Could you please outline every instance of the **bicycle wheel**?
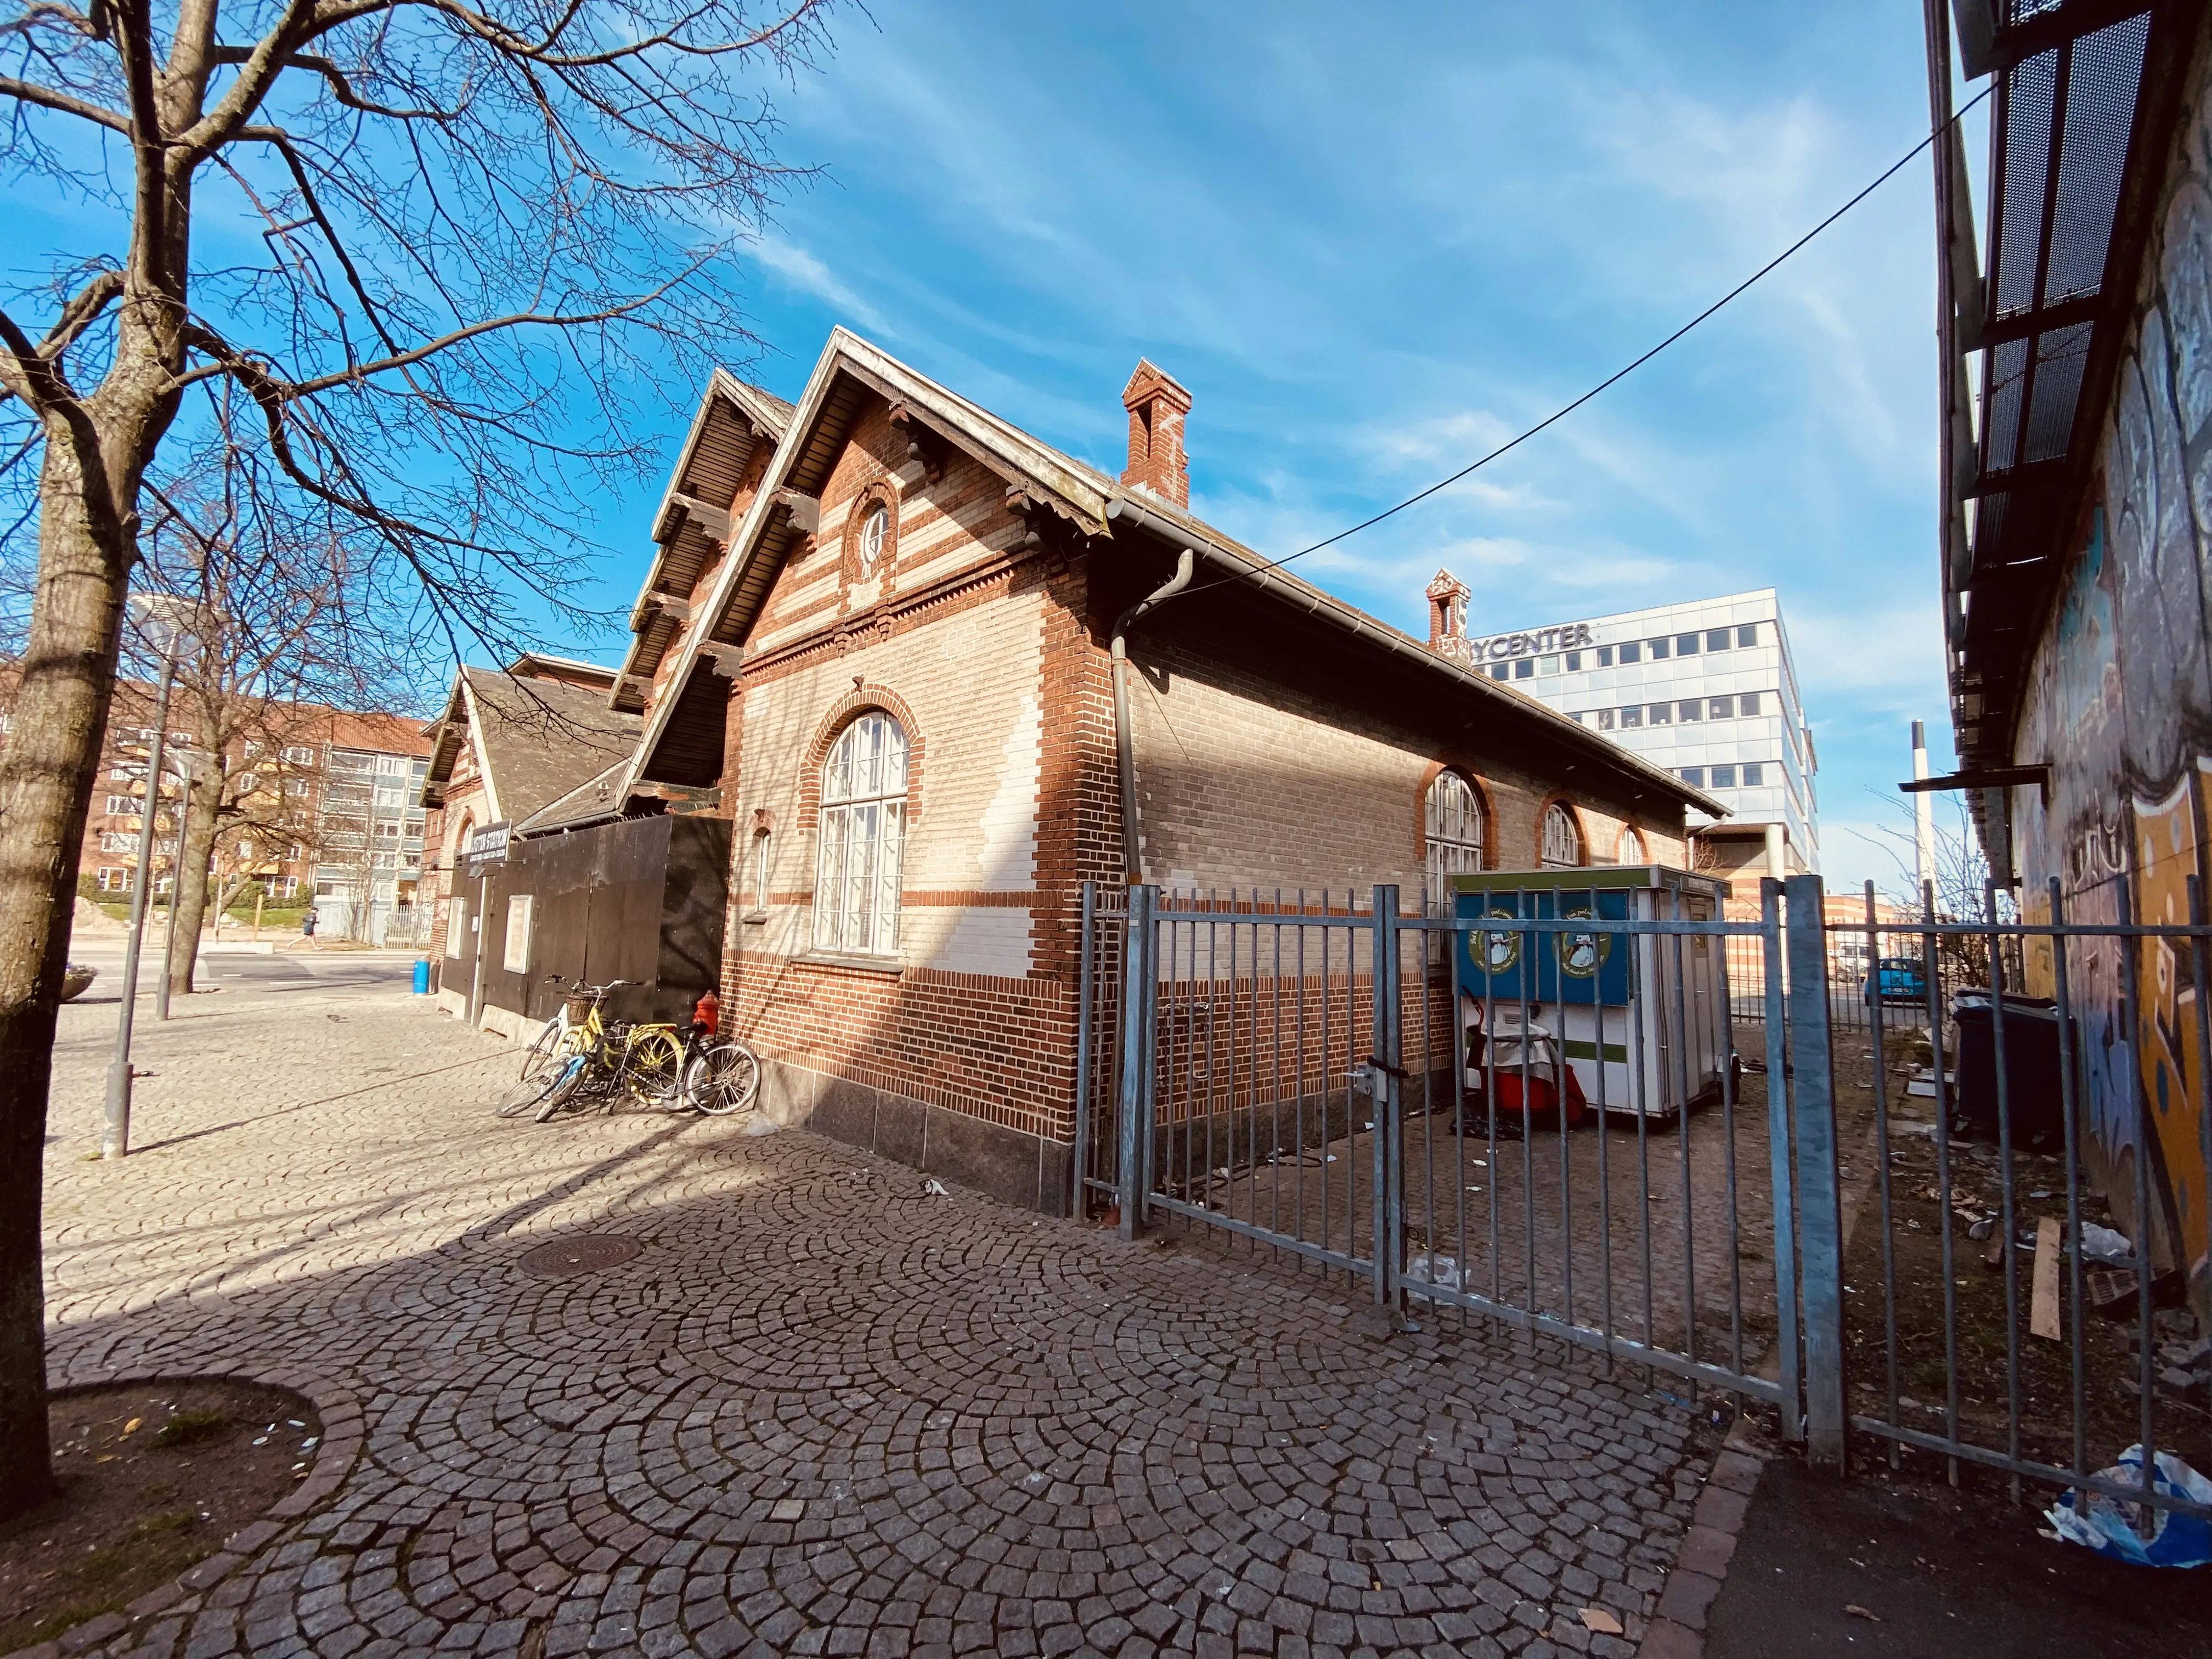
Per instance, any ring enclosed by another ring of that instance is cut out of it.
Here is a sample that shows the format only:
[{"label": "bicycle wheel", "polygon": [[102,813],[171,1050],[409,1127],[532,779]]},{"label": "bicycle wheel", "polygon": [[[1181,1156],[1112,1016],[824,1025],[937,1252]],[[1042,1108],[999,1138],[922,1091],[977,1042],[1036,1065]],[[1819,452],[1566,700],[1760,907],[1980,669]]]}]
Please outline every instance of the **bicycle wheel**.
[{"label": "bicycle wheel", "polygon": [[672,1028],[655,1027],[637,1031],[624,1057],[623,1079],[632,1097],[641,1106],[657,1109],[678,1109],[682,1103],[679,1092],[684,1070],[684,1049]]},{"label": "bicycle wheel", "polygon": [[590,1055],[578,1054],[570,1057],[543,1095],[534,1115],[537,1121],[546,1121],[566,1107],[580,1100],[586,1073],[590,1067]]},{"label": "bicycle wheel", "polygon": [[497,1105],[497,1114],[503,1117],[520,1116],[539,1103],[556,1078],[567,1035],[566,1024],[557,1015],[542,1028],[521,1058],[518,1079],[503,1094]]},{"label": "bicycle wheel", "polygon": [[684,1095],[702,1112],[714,1115],[732,1115],[750,1109],[757,1098],[761,1081],[758,1060],[746,1046],[732,1039],[714,1043],[693,1059],[684,1075]]}]

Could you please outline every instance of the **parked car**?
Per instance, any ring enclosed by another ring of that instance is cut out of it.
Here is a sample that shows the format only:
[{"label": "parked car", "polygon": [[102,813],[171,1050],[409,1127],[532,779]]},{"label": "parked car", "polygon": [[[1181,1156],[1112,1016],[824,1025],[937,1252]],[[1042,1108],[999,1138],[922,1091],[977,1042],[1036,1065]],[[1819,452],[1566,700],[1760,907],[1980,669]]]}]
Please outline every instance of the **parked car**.
[{"label": "parked car", "polygon": [[1898,1003],[1924,1004],[1927,992],[1923,963],[1914,957],[1886,957],[1878,960],[1875,973],[1864,981],[1866,1000],[1872,1001],[1877,994],[1883,1004]]}]

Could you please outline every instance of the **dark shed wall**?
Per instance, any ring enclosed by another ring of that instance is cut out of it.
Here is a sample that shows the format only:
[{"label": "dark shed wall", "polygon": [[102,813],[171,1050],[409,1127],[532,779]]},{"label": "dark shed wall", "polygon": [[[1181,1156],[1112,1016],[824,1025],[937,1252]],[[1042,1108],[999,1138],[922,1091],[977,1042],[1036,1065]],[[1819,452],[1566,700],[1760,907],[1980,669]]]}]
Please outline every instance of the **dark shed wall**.
[{"label": "dark shed wall", "polygon": [[[484,1004],[534,1023],[551,1015],[560,994],[548,981],[550,975],[600,984],[617,979],[631,981],[607,1004],[610,1017],[630,1019],[681,1019],[718,977],[729,859],[730,824],[719,819],[657,816],[516,842],[506,866],[493,874],[484,933]],[[535,900],[527,967],[515,972],[504,965],[509,899],[526,893]]]}]

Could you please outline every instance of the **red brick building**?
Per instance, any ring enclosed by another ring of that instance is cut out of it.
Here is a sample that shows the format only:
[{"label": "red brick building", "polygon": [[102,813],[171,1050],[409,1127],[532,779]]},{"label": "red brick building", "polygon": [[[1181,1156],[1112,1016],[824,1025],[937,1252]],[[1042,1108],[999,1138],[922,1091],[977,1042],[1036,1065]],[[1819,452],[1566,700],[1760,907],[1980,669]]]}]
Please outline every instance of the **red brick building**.
[{"label": "red brick building", "polygon": [[[725,1021],[763,1054],[766,1110],[1031,1206],[1065,1209],[1073,1125],[1077,926],[1082,882],[1141,878],[1180,888],[1353,889],[1395,881],[1412,905],[1427,881],[1456,870],[1607,861],[1632,827],[1649,860],[1680,863],[1685,803],[1718,805],[1573,722],[1277,568],[1189,514],[1183,433],[1190,395],[1149,362],[1128,382],[1129,461],[1118,480],[1072,459],[838,329],[793,410],[717,376],[655,526],[661,549],[632,620],[636,639],[610,702],[643,715],[642,738],[593,811],[715,811],[735,819],[724,970]],[[1110,658],[1118,621],[1182,570],[1188,586],[1127,627],[1127,712],[1118,722]]]}]

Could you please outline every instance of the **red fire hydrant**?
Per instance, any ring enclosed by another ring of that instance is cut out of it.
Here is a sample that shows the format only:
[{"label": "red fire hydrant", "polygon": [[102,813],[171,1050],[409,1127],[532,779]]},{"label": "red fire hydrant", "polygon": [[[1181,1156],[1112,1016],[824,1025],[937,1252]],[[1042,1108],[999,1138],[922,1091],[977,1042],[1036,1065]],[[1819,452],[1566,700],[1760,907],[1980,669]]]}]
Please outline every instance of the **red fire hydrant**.
[{"label": "red fire hydrant", "polygon": [[714,1036],[719,1033],[719,999],[714,991],[709,989],[698,1000],[694,1009],[693,1022],[705,1036]]}]

